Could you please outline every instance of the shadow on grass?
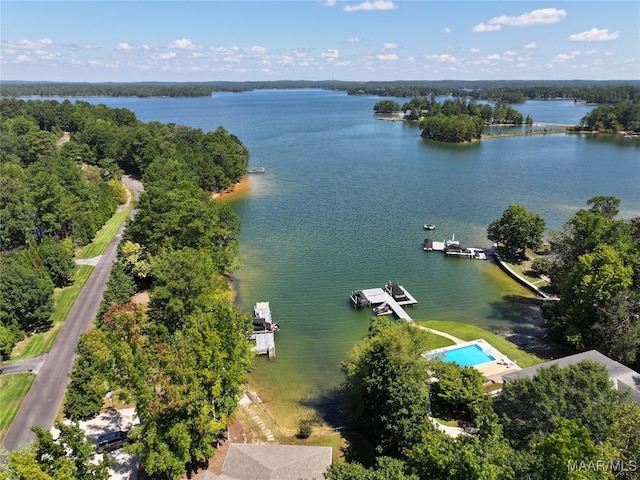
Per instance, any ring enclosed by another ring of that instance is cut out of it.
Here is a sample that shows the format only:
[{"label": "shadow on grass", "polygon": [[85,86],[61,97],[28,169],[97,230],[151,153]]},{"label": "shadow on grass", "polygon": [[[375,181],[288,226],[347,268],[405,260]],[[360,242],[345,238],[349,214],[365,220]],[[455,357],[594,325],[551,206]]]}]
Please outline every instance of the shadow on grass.
[{"label": "shadow on grass", "polygon": [[341,434],[345,441],[347,446],[343,448],[342,453],[346,462],[358,462],[368,467],[374,464],[376,456],[374,447],[366,437],[365,433],[354,430],[350,425],[348,412],[345,409],[345,400],[347,392],[341,385],[328,391],[319,396],[305,400],[303,403],[306,407],[314,409],[323,422]]}]

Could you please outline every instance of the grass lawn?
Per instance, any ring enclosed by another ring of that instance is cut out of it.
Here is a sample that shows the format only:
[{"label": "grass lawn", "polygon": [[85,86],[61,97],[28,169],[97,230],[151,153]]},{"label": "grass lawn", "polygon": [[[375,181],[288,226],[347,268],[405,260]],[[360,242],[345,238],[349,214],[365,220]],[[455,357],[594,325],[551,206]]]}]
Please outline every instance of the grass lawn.
[{"label": "grass lawn", "polygon": [[95,257],[103,254],[120,227],[127,218],[131,209],[130,203],[129,206],[113,215],[96,234],[91,244],[84,247],[76,254],[76,259],[86,259]]},{"label": "grass lawn", "polygon": [[466,341],[470,341],[482,338],[493,346],[510,359],[517,361],[517,365],[524,368],[538,364],[543,363],[544,360],[532,354],[526,352],[507,340],[486,330],[474,326],[456,322],[434,321],[428,321],[424,322],[419,322],[420,325],[447,333]]},{"label": "grass lawn", "polygon": [[63,324],[66,319],[69,312],[89,278],[94,268],[93,266],[83,266],[77,267],[73,277],[74,283],[71,285],[62,289],[58,289],[54,294],[55,306],[52,316],[53,325],[51,329],[46,332],[36,334],[29,337],[20,342],[14,347],[10,361],[15,361],[24,359],[34,357],[47,352],[51,349]]},{"label": "grass lawn", "polygon": [[8,429],[19,409],[22,402],[35,378],[35,374],[16,374],[0,376],[0,412],[0,441],[4,438]]}]

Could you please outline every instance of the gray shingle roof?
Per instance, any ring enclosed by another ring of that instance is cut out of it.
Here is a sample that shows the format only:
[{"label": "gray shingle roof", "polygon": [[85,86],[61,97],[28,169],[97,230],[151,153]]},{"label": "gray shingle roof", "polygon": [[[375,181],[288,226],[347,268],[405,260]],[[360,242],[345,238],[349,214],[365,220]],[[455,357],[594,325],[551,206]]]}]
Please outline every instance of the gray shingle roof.
[{"label": "gray shingle roof", "polygon": [[312,479],[321,480],[325,478],[323,474],[331,464],[332,452],[332,447],[317,447],[284,445],[230,444],[222,469],[222,475],[217,477],[218,480],[287,480]]},{"label": "gray shingle roof", "polygon": [[540,369],[549,367],[555,365],[562,368],[586,360],[594,361],[604,366],[615,388],[619,390],[630,390],[632,399],[640,405],[640,374],[616,361],[602,354],[596,350],[591,350],[585,352],[561,358],[530,367],[503,375],[503,382],[511,381],[517,378],[531,378],[535,376]]}]

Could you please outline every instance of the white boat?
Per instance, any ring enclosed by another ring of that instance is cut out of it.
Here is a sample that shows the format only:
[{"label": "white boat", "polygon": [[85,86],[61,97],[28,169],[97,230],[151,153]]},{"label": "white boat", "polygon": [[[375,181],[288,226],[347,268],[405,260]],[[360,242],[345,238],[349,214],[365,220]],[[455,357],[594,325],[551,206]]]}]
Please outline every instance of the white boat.
[{"label": "white boat", "polygon": [[460,242],[457,240],[455,240],[455,234],[453,234],[451,240],[446,240],[445,243],[445,247],[448,247],[454,245],[460,245]]},{"label": "white boat", "polygon": [[426,230],[435,230],[436,227],[435,224],[424,224],[423,227]]}]

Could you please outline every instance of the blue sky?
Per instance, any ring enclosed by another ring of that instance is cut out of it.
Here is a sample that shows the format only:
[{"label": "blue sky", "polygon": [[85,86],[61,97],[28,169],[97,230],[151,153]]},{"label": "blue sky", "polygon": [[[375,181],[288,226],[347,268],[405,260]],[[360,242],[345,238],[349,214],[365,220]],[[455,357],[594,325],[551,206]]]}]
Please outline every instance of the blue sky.
[{"label": "blue sky", "polygon": [[76,81],[148,81],[343,80],[347,81],[464,79],[469,80],[506,79],[640,79],[640,3],[636,0],[610,1],[405,1],[401,0],[193,1],[0,1],[1,24],[0,79],[7,80]]}]

